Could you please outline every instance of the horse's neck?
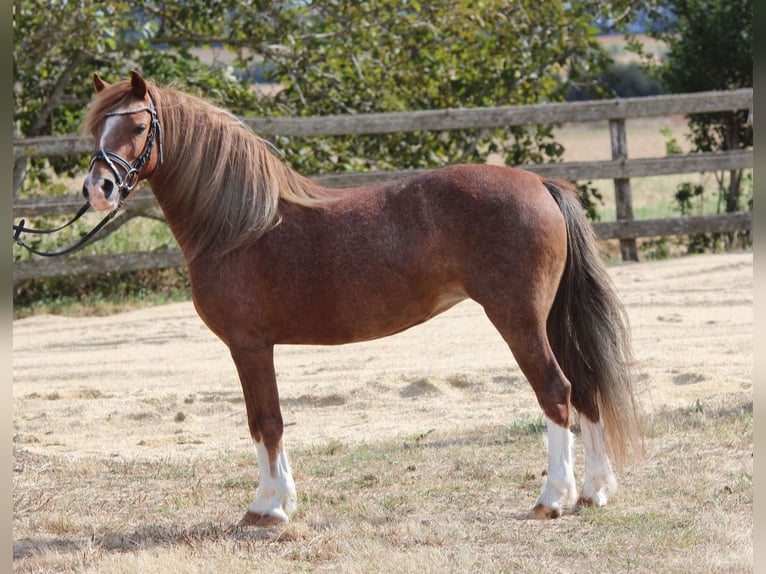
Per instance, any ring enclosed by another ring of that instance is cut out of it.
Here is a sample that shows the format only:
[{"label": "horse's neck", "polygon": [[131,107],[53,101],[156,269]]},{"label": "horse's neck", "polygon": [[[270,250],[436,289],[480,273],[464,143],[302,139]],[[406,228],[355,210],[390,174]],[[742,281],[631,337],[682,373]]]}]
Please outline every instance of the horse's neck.
[{"label": "horse's neck", "polygon": [[189,246],[185,244],[184,238],[193,237],[192,228],[194,224],[188,213],[184,213],[183,190],[174,185],[173,173],[175,169],[179,170],[180,166],[175,166],[165,157],[165,164],[159,166],[155,174],[149,178],[148,182],[165,219],[185,256],[188,260]]}]

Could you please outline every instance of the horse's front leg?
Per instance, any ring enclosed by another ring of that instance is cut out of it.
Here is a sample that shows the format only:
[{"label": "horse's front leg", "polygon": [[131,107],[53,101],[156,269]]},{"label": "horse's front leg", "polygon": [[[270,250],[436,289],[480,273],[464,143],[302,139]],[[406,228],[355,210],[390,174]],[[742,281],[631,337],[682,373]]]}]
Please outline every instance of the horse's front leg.
[{"label": "horse's front leg", "polygon": [[255,499],[249,506],[240,524],[265,526],[287,522],[297,507],[296,491],[287,455],[282,443],[283,426],[273,360],[273,346],[231,346],[231,352],[238,371],[243,390],[251,436],[254,442],[259,471],[259,479]]}]

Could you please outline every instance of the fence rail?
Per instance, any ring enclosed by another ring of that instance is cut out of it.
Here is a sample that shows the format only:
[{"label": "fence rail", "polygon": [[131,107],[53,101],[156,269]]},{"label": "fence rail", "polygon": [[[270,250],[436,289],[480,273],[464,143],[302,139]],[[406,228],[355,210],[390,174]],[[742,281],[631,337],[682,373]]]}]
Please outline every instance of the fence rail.
[{"label": "fence rail", "polygon": [[[578,102],[491,107],[360,114],[333,115],[313,117],[245,117],[241,118],[251,129],[263,137],[276,135],[298,137],[357,135],[420,131],[442,131],[458,129],[507,127],[523,125],[597,121],[615,119],[654,117],[748,109],[752,107],[753,92],[751,88],[736,90]],[[14,140],[13,147],[14,158],[25,157],[80,155],[93,152],[93,143],[91,137],[70,136],[47,136]]]},{"label": "fence rail", "polygon": [[[604,161],[568,162],[519,166],[544,176],[573,180],[614,179],[618,203],[618,222],[593,224],[597,234],[601,239],[620,238],[624,259],[635,259],[635,238],[642,237],[751,229],[750,213],[633,221],[631,204],[629,178],[684,173],[753,168],[753,150],[746,150],[636,159],[628,159],[624,144],[626,119],[753,109],[753,89],[739,90],[581,102],[485,108],[431,110],[427,111],[339,115],[316,117],[247,117],[241,119],[260,135],[305,137],[374,134],[413,131],[439,131],[459,129],[508,127],[522,125],[608,121],[612,139],[613,159]],[[92,256],[71,256],[61,260],[34,260],[14,263],[14,281],[34,278],[179,266],[184,263],[178,251],[164,251]],[[93,150],[92,138],[71,135],[20,139],[13,142],[14,159],[88,154]],[[15,218],[72,214],[83,202],[77,198],[14,199],[13,214]],[[426,170],[397,170],[317,175],[314,179],[329,187],[356,186],[415,174]],[[142,188],[130,202],[130,208],[137,214],[149,213],[157,204],[147,188]]]}]

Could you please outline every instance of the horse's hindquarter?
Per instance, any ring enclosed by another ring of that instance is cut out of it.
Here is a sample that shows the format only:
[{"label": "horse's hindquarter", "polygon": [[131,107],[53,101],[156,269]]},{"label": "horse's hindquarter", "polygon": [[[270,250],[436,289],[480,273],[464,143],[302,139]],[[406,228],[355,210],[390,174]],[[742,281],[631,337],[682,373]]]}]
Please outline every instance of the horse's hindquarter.
[{"label": "horse's hindquarter", "polygon": [[[344,197],[327,208],[315,209],[284,205],[282,223],[251,248],[229,258],[220,274],[222,291],[210,302],[194,297],[201,317],[216,316],[219,324],[223,315],[252,317],[249,328],[263,333],[273,343],[334,344],[372,339],[396,333],[426,320],[456,304],[495,278],[512,288],[513,276],[522,277],[521,266],[547,243],[540,235],[551,235],[546,224],[552,212],[561,220],[560,213],[536,176],[502,168],[467,167],[439,170],[405,180],[343,192]],[[224,338],[225,324],[210,327]],[[212,314],[205,307],[212,304],[218,309]],[[228,325],[243,324],[232,319]]]}]

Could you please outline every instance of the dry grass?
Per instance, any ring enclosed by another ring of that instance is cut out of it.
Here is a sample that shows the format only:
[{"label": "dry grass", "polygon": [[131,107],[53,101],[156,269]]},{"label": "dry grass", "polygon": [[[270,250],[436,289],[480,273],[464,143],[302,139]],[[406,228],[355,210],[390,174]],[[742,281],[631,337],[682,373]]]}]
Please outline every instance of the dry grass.
[{"label": "dry grass", "polygon": [[545,454],[541,420],[525,420],[510,426],[466,429],[450,433],[427,432],[390,442],[349,445],[337,441],[291,452],[301,508],[291,525],[272,529],[240,529],[235,525],[254,493],[254,457],[247,454],[159,460],[42,456],[17,448],[14,452],[14,572],[226,572],[330,570],[348,572],[423,572],[481,571],[490,572],[688,572],[691,564],[704,564],[707,572],[742,572],[752,570],[753,485],[752,397],[746,395],[699,403],[685,410],[661,413],[647,421],[647,458],[621,475],[621,488],[607,509],[589,509],[550,522],[527,520],[526,513],[540,492]]}]

